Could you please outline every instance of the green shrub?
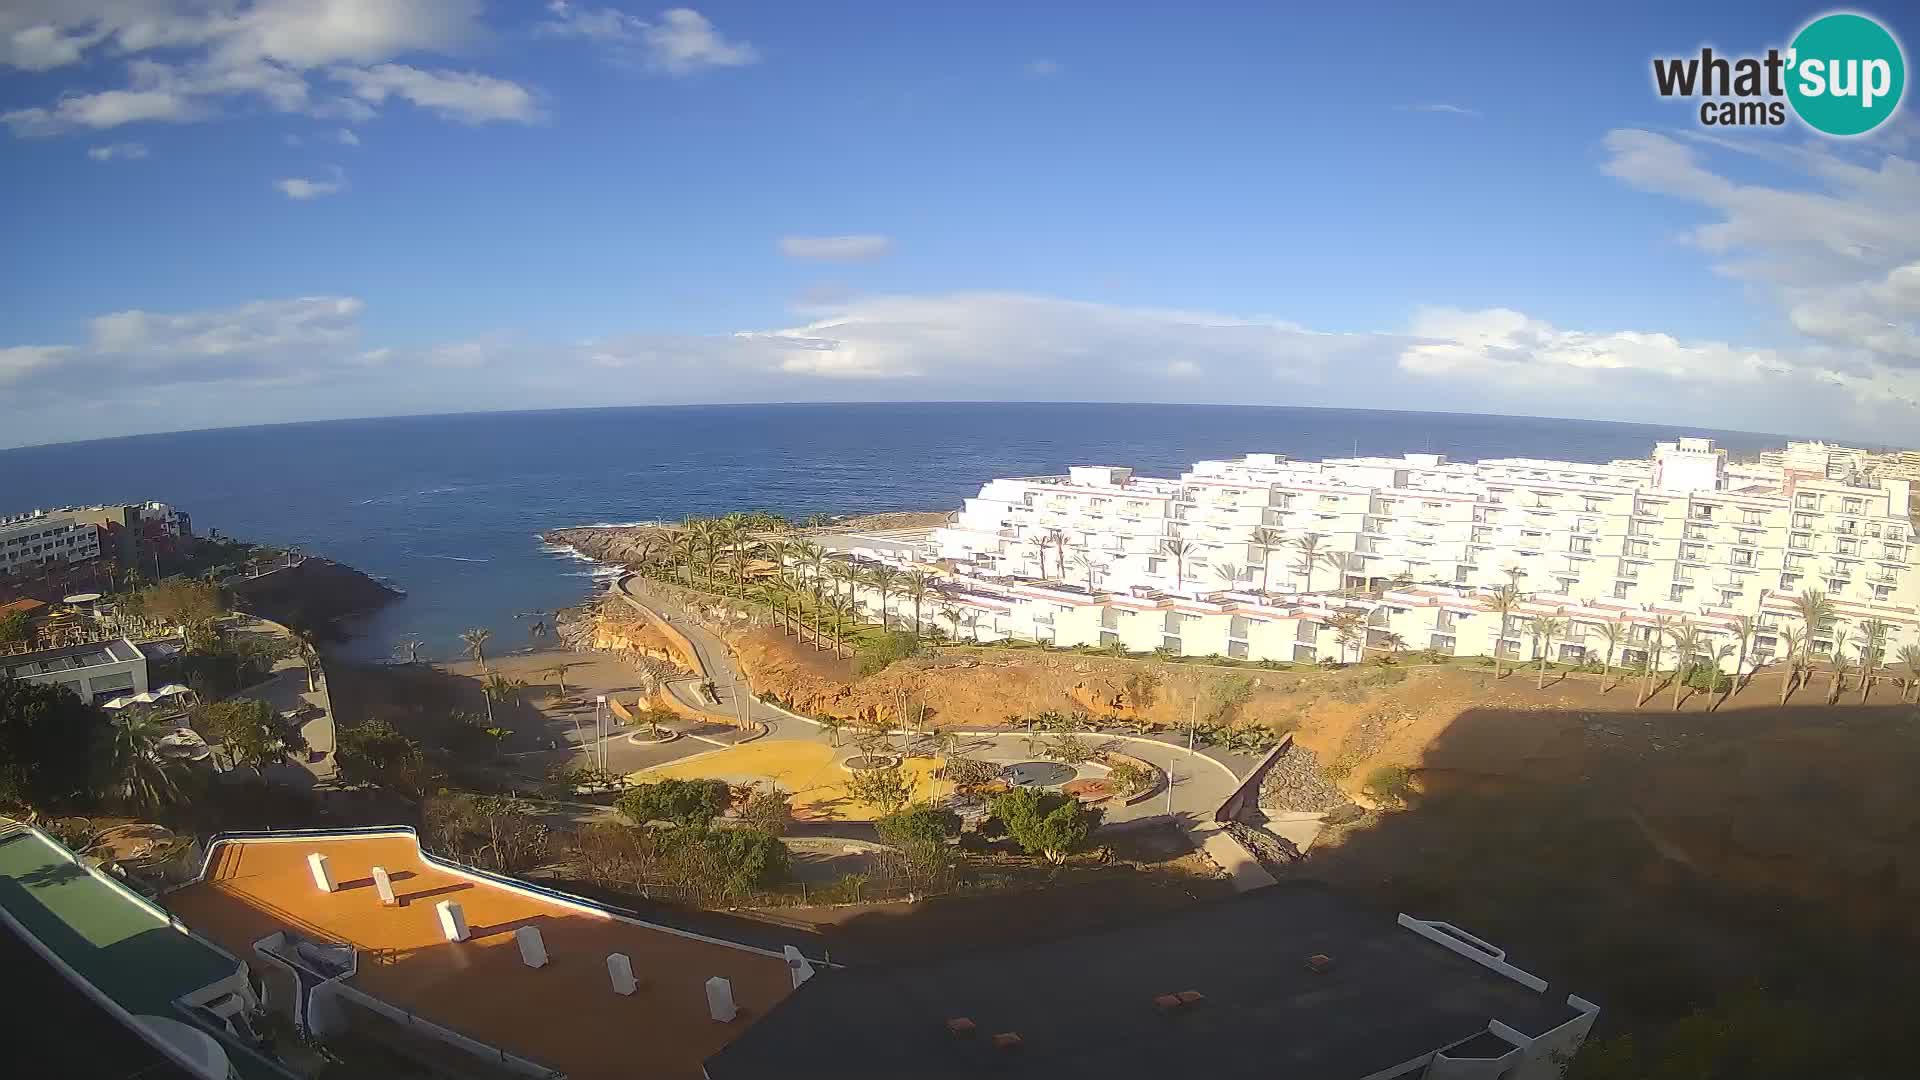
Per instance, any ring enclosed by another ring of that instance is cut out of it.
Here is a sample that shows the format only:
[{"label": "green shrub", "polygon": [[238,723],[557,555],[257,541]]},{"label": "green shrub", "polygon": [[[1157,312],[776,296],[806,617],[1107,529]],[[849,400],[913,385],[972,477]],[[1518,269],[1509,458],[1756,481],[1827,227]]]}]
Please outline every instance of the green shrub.
[{"label": "green shrub", "polygon": [[918,640],[910,632],[889,630],[880,633],[859,648],[854,658],[854,672],[857,677],[866,677],[881,671],[896,661],[916,654],[920,647]]},{"label": "green shrub", "polygon": [[766,831],[750,827],[716,828],[694,826],[669,831],[659,836],[667,859],[681,877],[711,891],[740,896],[784,881],[791,875],[787,849],[778,837]]},{"label": "green shrub", "polygon": [[1378,797],[1403,805],[1411,789],[1411,774],[1407,766],[1388,765],[1375,768],[1367,776],[1363,789]]},{"label": "green shrub", "polygon": [[1121,798],[1127,798],[1146,790],[1153,782],[1154,772],[1149,768],[1131,760],[1123,759],[1111,766],[1107,778],[1108,784]]},{"label": "green shrub", "polygon": [[881,839],[897,846],[940,843],[959,835],[961,822],[959,816],[951,810],[924,803],[913,805],[876,820],[876,829]]},{"label": "green shrub", "polygon": [[1722,692],[1730,685],[1732,679],[1715,666],[1707,664],[1694,664],[1689,667],[1684,679],[1684,684],[1691,689],[1712,693]]},{"label": "green shrub", "polygon": [[622,794],[615,802],[615,808],[624,816],[639,825],[662,820],[682,825],[703,825],[726,811],[730,801],[730,790],[725,781],[714,779],[668,779],[656,783],[640,785]]},{"label": "green shrub", "polygon": [[997,797],[992,804],[992,815],[1004,825],[1008,834],[1028,853],[1041,856],[1056,864],[1064,863],[1068,856],[1083,847],[1101,819],[1101,813],[1066,795],[1021,788]]}]

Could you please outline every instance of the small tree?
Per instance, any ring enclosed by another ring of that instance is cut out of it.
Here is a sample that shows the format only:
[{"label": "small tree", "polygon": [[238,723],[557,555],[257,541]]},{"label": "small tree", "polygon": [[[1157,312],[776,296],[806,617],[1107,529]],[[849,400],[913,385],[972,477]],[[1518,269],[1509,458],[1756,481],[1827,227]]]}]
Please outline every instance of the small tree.
[{"label": "small tree", "polygon": [[292,755],[306,751],[308,744],[297,725],[281,718],[264,702],[247,699],[233,699],[202,706],[192,716],[193,727],[220,747],[231,767],[259,770],[265,766],[282,762]]},{"label": "small tree", "polygon": [[336,758],[340,774],[349,783],[375,785],[409,797],[419,797],[427,788],[432,778],[427,768],[419,743],[403,734],[383,720],[371,720],[340,730]]},{"label": "small tree", "polygon": [[1028,853],[1040,856],[1057,865],[1065,863],[1067,857],[1084,846],[1101,819],[1100,811],[1082,805],[1077,799],[1058,793],[1037,791],[1030,788],[1020,788],[995,798],[992,807],[992,815],[1002,822],[1010,836]]},{"label": "small tree", "polygon": [[103,725],[103,713],[64,687],[23,682],[0,675],[0,806],[22,806],[43,811],[86,803],[93,781],[92,744]]},{"label": "small tree", "polygon": [[685,826],[705,825],[726,811],[731,801],[730,789],[725,781],[716,779],[668,779],[654,783],[638,785],[620,796],[615,803],[615,809],[637,825],[644,825],[654,821],[666,821]]},{"label": "small tree", "polygon": [[855,770],[846,783],[847,792],[853,799],[870,804],[879,810],[883,816],[894,814],[908,805],[914,795],[914,784],[912,779],[900,765]]},{"label": "small tree", "polygon": [[740,806],[739,816],[746,825],[774,836],[783,836],[792,820],[791,794],[773,785],[764,787],[754,786]]},{"label": "small tree", "polygon": [[896,846],[943,843],[959,835],[961,820],[953,811],[926,803],[918,803],[896,811],[877,820],[875,824],[879,836],[885,841]]}]

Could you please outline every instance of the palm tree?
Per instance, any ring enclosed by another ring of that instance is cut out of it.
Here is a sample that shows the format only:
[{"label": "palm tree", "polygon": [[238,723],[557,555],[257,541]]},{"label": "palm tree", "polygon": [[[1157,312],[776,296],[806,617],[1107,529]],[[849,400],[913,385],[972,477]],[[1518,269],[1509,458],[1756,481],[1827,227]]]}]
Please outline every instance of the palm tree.
[{"label": "palm tree", "polygon": [[1041,533],[1035,533],[1025,538],[1025,543],[1034,548],[1038,562],[1038,577],[1043,580],[1046,578],[1046,558],[1048,550],[1052,543],[1050,537]]},{"label": "palm tree", "polygon": [[641,537],[637,542],[633,561],[642,576],[652,576],[654,558],[663,548],[663,539],[656,534],[648,534]]},{"label": "palm tree", "polygon": [[1522,597],[1512,585],[1502,587],[1483,600],[1487,609],[1499,616],[1494,645],[1494,656],[1495,678],[1501,678],[1501,664],[1504,642],[1511,613],[1521,604]]},{"label": "palm tree", "polygon": [[1361,658],[1364,659],[1364,638],[1365,618],[1356,612],[1343,610],[1335,613],[1326,620],[1328,627],[1332,629],[1341,648],[1343,661],[1347,647],[1359,645]]},{"label": "palm tree", "polygon": [[1097,559],[1086,549],[1081,549],[1072,556],[1072,560],[1075,566],[1086,571],[1086,585],[1088,593],[1093,593],[1096,588],[1096,573],[1103,572],[1107,569],[1107,563]]},{"label": "palm tree", "polygon": [[475,660],[482,670],[486,669],[484,650],[487,643],[492,636],[491,630],[484,628],[472,628],[462,632],[459,636],[464,645],[465,654]]},{"label": "palm tree", "polygon": [[311,631],[297,629],[294,633],[294,642],[293,647],[296,655],[303,665],[307,686],[307,693],[314,693],[317,688],[317,676],[320,659]]},{"label": "palm tree", "polygon": [[1397,658],[1407,650],[1407,643],[1402,635],[1390,632],[1382,636],[1381,647],[1386,649],[1390,658]]},{"label": "palm tree", "polygon": [[493,674],[482,682],[483,697],[485,701],[489,728],[494,725],[494,713],[493,709],[495,702],[510,702],[519,691],[525,689],[527,685],[524,681],[505,677],[499,674]]},{"label": "palm tree", "polygon": [[1299,567],[1305,576],[1305,592],[1312,592],[1313,571],[1318,561],[1323,538],[1321,534],[1313,532],[1307,532],[1293,539],[1292,545],[1301,555],[1301,562]]},{"label": "palm tree", "polygon": [[1756,628],[1752,619],[1744,615],[1734,617],[1734,628],[1737,645],[1735,672],[1732,680],[1713,708],[1717,709],[1722,706],[1739,686],[1745,666],[1747,654]]},{"label": "palm tree", "polygon": [[1347,567],[1348,553],[1336,551],[1321,552],[1318,558],[1321,564],[1325,566],[1336,575],[1336,581],[1335,592],[1345,592],[1345,571]]},{"label": "palm tree", "polygon": [[1891,626],[1876,616],[1861,621],[1856,633],[1856,640],[1860,646],[1861,675],[1860,682],[1860,704],[1866,703],[1873,679],[1873,672],[1884,664],[1886,640],[1891,631]]},{"label": "palm tree", "polygon": [[688,587],[692,588],[693,582],[694,562],[700,548],[700,540],[691,524],[674,534],[667,541],[666,548],[669,559],[684,568]]},{"label": "palm tree", "polygon": [[835,596],[829,603],[829,609],[833,617],[833,627],[836,656],[846,643],[846,624],[849,619],[856,617],[857,609],[853,601]]},{"label": "palm tree", "polygon": [[419,649],[426,644],[424,640],[415,635],[409,635],[397,641],[395,651],[396,656],[403,653],[406,655],[406,663],[410,665],[417,663]]},{"label": "palm tree", "polygon": [[1826,704],[1831,705],[1836,703],[1843,685],[1844,677],[1851,665],[1851,659],[1847,654],[1843,646],[1836,644],[1830,656],[1831,675]]},{"label": "palm tree", "polygon": [[1540,640],[1541,651],[1536,689],[1544,689],[1545,676],[1554,640],[1565,632],[1567,624],[1564,620],[1554,617],[1541,617],[1535,619],[1533,628],[1536,636]]},{"label": "palm tree", "polygon": [[964,614],[960,607],[949,605],[942,605],[939,609],[938,615],[949,623],[951,635],[957,640],[959,626]]},{"label": "palm tree", "polygon": [[1262,550],[1261,577],[1261,592],[1264,597],[1269,590],[1270,570],[1273,552],[1285,544],[1284,536],[1279,530],[1263,527],[1254,529],[1250,537],[1251,545]]},{"label": "palm tree", "polygon": [[902,586],[903,595],[911,599],[913,606],[913,632],[916,639],[922,637],[922,607],[928,592],[938,583],[938,578],[922,569],[916,567],[905,574]]},{"label": "palm tree", "polygon": [[179,767],[163,759],[159,752],[160,742],[174,731],[170,725],[122,709],[110,719],[103,747],[108,794],[135,810],[147,811],[179,801]]},{"label": "palm tree", "polygon": [[1809,589],[1793,599],[1803,624],[1809,657],[1816,651],[1815,638],[1822,630],[1831,617],[1833,608],[1825,593],[1817,589]]},{"label": "palm tree", "polygon": [[845,585],[848,598],[852,598],[861,576],[858,568],[845,561],[835,560],[829,568],[828,572],[834,583],[833,600],[839,600],[841,596],[840,586]]},{"label": "palm tree", "polygon": [[1779,703],[1784,707],[1795,684],[1796,679],[1806,659],[1809,640],[1803,630],[1789,627],[1782,633],[1783,653],[1783,668]]},{"label": "palm tree", "polygon": [[1603,659],[1603,692],[1610,690],[1610,678],[1611,668],[1618,649],[1625,638],[1625,627],[1616,620],[1608,620],[1600,623],[1600,633],[1605,645],[1605,655]]},{"label": "palm tree", "polygon": [[555,677],[562,698],[568,697],[567,686],[565,680],[567,672],[574,666],[579,666],[577,662],[559,661],[544,669],[542,673],[551,674]]},{"label": "palm tree", "polygon": [[983,617],[982,612],[975,610],[968,610],[962,620],[968,628],[970,641],[978,642],[978,627]]},{"label": "palm tree", "polygon": [[888,600],[901,577],[900,570],[886,564],[880,564],[873,567],[866,576],[866,583],[877,591],[879,598],[879,619],[881,626],[885,628],[891,625],[888,608]]},{"label": "palm tree", "polygon": [[1909,644],[1902,647],[1898,654],[1898,658],[1906,667],[1908,674],[1903,680],[1901,701],[1905,701],[1914,691],[1916,687],[1920,687],[1920,646]]},{"label": "palm tree", "polygon": [[1049,529],[1046,534],[1055,549],[1055,570],[1057,576],[1064,578],[1065,572],[1065,557],[1067,535],[1064,531],[1057,529]]},{"label": "palm tree", "polygon": [[1213,565],[1213,572],[1222,582],[1228,590],[1232,590],[1237,584],[1242,572],[1242,567],[1238,564],[1231,562],[1221,562]]},{"label": "palm tree", "polygon": [[1643,680],[1642,691],[1636,702],[1636,708],[1640,707],[1650,698],[1653,691],[1652,683],[1654,676],[1658,673],[1661,659],[1671,625],[1671,618],[1663,614],[1657,614],[1649,631],[1646,640],[1651,647]]},{"label": "palm tree", "polygon": [[1696,666],[1701,640],[1698,628],[1683,616],[1677,625],[1670,630],[1676,654],[1676,669],[1673,685],[1674,691],[1672,709],[1678,711],[1683,692],[1686,688],[1690,669]]},{"label": "palm tree", "polygon": [[1175,538],[1161,540],[1161,550],[1174,559],[1176,572],[1176,591],[1183,591],[1185,563],[1187,557],[1194,549],[1194,545],[1182,539]]}]

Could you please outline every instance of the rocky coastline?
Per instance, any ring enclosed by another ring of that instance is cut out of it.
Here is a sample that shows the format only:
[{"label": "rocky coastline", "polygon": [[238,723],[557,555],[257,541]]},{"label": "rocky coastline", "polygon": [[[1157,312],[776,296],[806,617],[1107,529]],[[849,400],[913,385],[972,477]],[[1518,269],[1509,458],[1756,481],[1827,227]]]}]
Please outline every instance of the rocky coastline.
[{"label": "rocky coastline", "polygon": [[[650,541],[656,545],[680,528],[675,522],[654,524],[581,526],[549,530],[539,535],[543,543],[568,548],[587,558],[601,562],[632,567],[639,563],[643,546]],[[930,528],[945,522],[949,515],[947,511],[903,511],[839,516],[820,526],[799,530],[798,535],[802,536],[859,530]]]}]

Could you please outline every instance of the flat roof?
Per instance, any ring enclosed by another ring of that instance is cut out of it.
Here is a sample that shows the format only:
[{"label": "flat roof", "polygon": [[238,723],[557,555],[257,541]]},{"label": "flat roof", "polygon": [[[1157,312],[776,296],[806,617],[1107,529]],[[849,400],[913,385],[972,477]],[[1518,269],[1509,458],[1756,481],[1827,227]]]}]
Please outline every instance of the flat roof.
[{"label": "flat roof", "polygon": [[173,1000],[233,976],[242,966],[239,960],[175,927],[165,913],[129,890],[111,883],[74,861],[64,849],[32,829],[17,826],[0,835],[0,905],[33,936],[80,975],[132,1013],[174,1017]]},{"label": "flat roof", "polygon": [[91,1077],[135,1080],[196,1080],[72,983],[9,927],[0,926],[0,971],[4,971],[9,1021],[5,1057],[22,1075]]},{"label": "flat roof", "polygon": [[[215,845],[205,879],[169,895],[169,904],[185,922],[232,950],[251,952],[253,942],[281,929],[351,945],[361,952],[353,987],[474,1038],[575,1077],[701,1077],[700,1064],[792,992],[785,960],[764,951],[627,919],[599,908],[427,862],[411,833],[387,832],[347,835],[228,840]],[[731,1025],[714,1022],[708,1014],[704,983],[716,974],[730,979],[740,1015]],[[461,903],[472,937],[459,945],[444,941],[435,907],[443,899]],[[522,925],[539,927],[551,961],[541,970],[525,967],[513,932]],[[628,955],[641,988],[629,998],[612,993],[605,962],[615,951]],[[327,895],[314,886],[305,859],[313,851],[326,855],[339,889]],[[370,877],[375,865],[388,870],[401,905],[382,906]]]},{"label": "flat roof", "polygon": [[[1399,926],[1391,917],[1358,908],[1319,887],[1283,884],[1136,925],[1019,948],[977,951],[924,967],[823,970],[748,1032],[706,1062],[710,1080],[825,1075],[846,1078],[1000,1077],[1099,1078],[1147,1076],[1359,1078],[1477,1036],[1496,1018],[1534,1036],[1578,1015],[1564,994],[1539,994]],[[1163,1013],[1154,998],[1191,989],[1206,996],[1200,1004]],[[955,1039],[944,1025],[961,1016],[978,1025],[974,1039]],[[990,1035],[1017,1032],[1023,1043],[1014,1053],[994,1049]],[[1305,963],[1315,953],[1333,957],[1332,970],[1314,974]]]},{"label": "flat roof", "polygon": [[140,659],[144,656],[132,643],[123,638],[69,646],[24,654],[0,663],[0,669],[18,679],[103,666]]}]

